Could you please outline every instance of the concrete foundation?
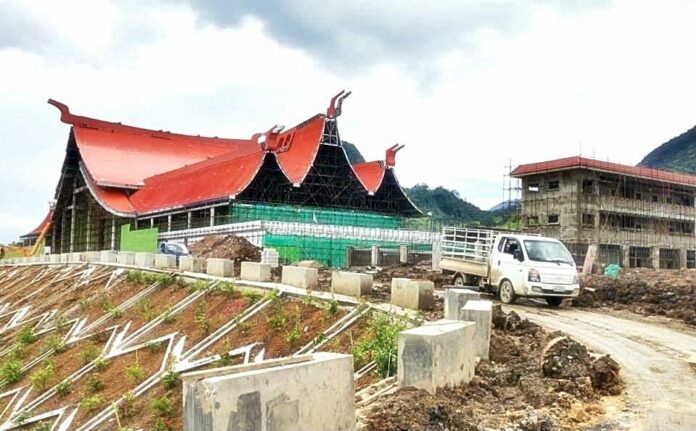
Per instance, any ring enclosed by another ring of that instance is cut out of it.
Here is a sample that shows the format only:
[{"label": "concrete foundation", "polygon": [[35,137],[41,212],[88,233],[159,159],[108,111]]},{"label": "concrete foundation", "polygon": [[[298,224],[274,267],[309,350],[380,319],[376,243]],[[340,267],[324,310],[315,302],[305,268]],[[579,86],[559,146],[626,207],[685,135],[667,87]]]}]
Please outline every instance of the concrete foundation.
[{"label": "concrete foundation", "polygon": [[206,270],[207,274],[216,276],[225,277],[233,277],[234,273],[234,261],[228,259],[210,258],[207,259]]},{"label": "concrete foundation", "polygon": [[436,271],[440,269],[439,266],[440,262],[442,258],[442,243],[440,242],[434,242],[432,246],[432,270]]},{"label": "concrete foundation", "polygon": [[100,252],[98,251],[89,251],[91,252],[86,252],[84,253],[86,262],[91,262],[91,263],[100,261]]},{"label": "concrete foundation", "polygon": [[380,251],[378,246],[372,246],[371,251],[371,266],[378,266],[380,263]]},{"label": "concrete foundation", "polygon": [[460,311],[459,319],[468,322],[473,322],[476,324],[475,335],[475,351],[477,356],[483,359],[489,359],[489,353],[492,322],[492,302],[487,300],[469,300]]},{"label": "concrete foundation", "polygon": [[74,252],[69,254],[69,262],[83,262],[85,261],[85,257],[84,253],[78,252]]},{"label": "concrete foundation", "polygon": [[198,272],[198,273],[202,272],[202,265],[203,261],[200,258],[192,256],[181,256],[179,260],[179,268],[181,271],[192,272]]},{"label": "concrete foundation", "polygon": [[156,254],[154,260],[154,267],[158,269],[170,269],[177,268],[176,256],[168,254]]},{"label": "concrete foundation", "polygon": [[332,272],[332,292],[338,294],[346,295],[358,298],[364,295],[370,295],[374,281],[372,275],[367,274],[338,271]]},{"label": "concrete foundation", "polygon": [[291,266],[282,266],[282,283],[301,288],[310,289],[316,289],[318,285],[318,270],[314,268],[307,268]]},{"label": "concrete foundation", "polygon": [[240,278],[244,280],[252,281],[267,282],[271,280],[271,265],[266,263],[248,262],[241,262],[241,273]]},{"label": "concrete foundation", "polygon": [[140,267],[144,267],[153,268],[155,264],[155,254],[146,252],[135,252],[135,265]]},{"label": "concrete foundation", "polygon": [[471,290],[459,288],[449,288],[445,290],[444,301],[444,318],[448,320],[460,320],[460,311],[469,300],[479,300],[481,295],[477,292]]},{"label": "concrete foundation", "polygon": [[438,387],[452,387],[469,383],[474,376],[475,364],[474,346],[475,330],[475,324],[471,322],[441,320],[428,325],[411,329],[401,332],[399,336],[397,380],[399,387],[415,387],[425,390],[434,395]]},{"label": "concrete foundation", "polygon": [[68,263],[70,260],[70,253],[64,253],[60,254],[60,263]]},{"label": "concrete foundation", "polygon": [[116,263],[117,261],[117,257],[118,253],[116,251],[110,250],[105,250],[100,252],[100,262],[105,263]]},{"label": "concrete foundation", "polygon": [[126,252],[122,251],[117,253],[117,262],[118,264],[127,265],[135,265],[135,253],[133,252]]},{"label": "concrete foundation", "polygon": [[183,375],[184,431],[224,431],[229,430],[290,431],[311,430],[316,431],[353,430],[355,426],[355,403],[352,356],[332,353],[315,353],[309,361],[282,364],[284,360],[192,373]]},{"label": "concrete foundation", "polygon": [[61,255],[59,254],[53,254],[49,255],[49,262],[52,263],[56,263],[54,264],[60,263],[61,259]]},{"label": "concrete foundation", "polygon": [[400,307],[418,310],[426,310],[432,307],[434,300],[434,283],[430,281],[416,280],[401,278],[393,278],[391,289],[391,303]]},{"label": "concrete foundation", "polygon": [[408,246],[406,245],[400,245],[399,252],[399,262],[402,263],[408,263]]}]

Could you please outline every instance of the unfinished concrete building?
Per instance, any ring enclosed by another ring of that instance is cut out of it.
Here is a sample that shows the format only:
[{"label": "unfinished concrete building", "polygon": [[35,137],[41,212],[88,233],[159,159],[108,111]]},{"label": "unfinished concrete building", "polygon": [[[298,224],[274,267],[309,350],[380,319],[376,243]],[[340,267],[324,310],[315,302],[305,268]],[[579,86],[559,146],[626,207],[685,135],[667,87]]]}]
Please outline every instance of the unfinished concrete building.
[{"label": "unfinished concrete building", "polygon": [[579,265],[583,264],[590,245],[596,245],[595,265],[618,264],[624,267],[674,269],[696,267],[696,238],[695,234],[696,212],[695,202],[696,190],[696,176],[648,168],[635,167],[580,157],[561,159],[518,166],[510,175],[522,180],[521,220],[525,230],[560,239],[567,245]]}]

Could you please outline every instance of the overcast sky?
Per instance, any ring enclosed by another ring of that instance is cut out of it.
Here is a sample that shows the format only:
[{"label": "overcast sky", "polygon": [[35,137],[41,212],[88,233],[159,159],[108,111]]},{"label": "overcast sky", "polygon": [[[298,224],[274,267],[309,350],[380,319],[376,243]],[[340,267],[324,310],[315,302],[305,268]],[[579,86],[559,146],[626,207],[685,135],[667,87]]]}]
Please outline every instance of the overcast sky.
[{"label": "overcast sky", "polygon": [[151,128],[225,137],[247,137],[278,123],[291,126],[325,109],[331,96],[343,88],[353,90],[339,121],[342,138],[356,143],[367,159],[381,159],[386,148],[398,142],[407,146],[397,157],[397,175],[406,187],[420,182],[457,189],[462,197],[485,209],[502,200],[505,166],[581,154],[634,165],[653,148],[696,124],[696,58],[694,54],[696,1],[645,1],[399,0],[246,1],[176,0],[142,1],[0,0],[0,168],[0,242],[7,242],[35,227],[44,215],[58,180],[69,130],[46,100],[51,97],[69,105],[73,113]]}]

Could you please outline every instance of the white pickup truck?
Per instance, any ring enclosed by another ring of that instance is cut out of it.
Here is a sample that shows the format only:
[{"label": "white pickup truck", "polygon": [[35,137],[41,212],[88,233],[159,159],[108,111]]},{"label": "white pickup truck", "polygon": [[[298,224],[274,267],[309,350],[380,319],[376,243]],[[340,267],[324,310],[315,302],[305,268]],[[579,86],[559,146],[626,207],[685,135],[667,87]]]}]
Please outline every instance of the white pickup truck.
[{"label": "white pickup truck", "polygon": [[502,303],[513,303],[519,296],[544,298],[550,306],[559,306],[563,299],[577,297],[579,293],[579,285],[576,266],[571,254],[561,242],[553,238],[525,235],[504,231],[447,227],[443,229],[442,258],[439,265],[443,272],[453,274],[453,285],[479,285],[482,289],[499,294]]}]

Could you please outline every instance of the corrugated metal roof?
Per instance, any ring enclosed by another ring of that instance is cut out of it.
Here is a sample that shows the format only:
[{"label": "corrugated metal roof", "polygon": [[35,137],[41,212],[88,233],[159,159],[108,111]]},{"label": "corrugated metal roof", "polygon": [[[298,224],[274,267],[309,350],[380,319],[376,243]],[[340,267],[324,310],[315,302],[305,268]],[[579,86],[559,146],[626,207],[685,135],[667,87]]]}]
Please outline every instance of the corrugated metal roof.
[{"label": "corrugated metal roof", "polygon": [[637,177],[657,181],[690,186],[696,186],[696,175],[691,175],[669,171],[643,167],[638,167],[614,163],[576,156],[567,158],[535,163],[521,165],[512,171],[511,175],[514,177],[521,177],[534,174],[561,170],[576,169],[588,169],[613,173]]}]

